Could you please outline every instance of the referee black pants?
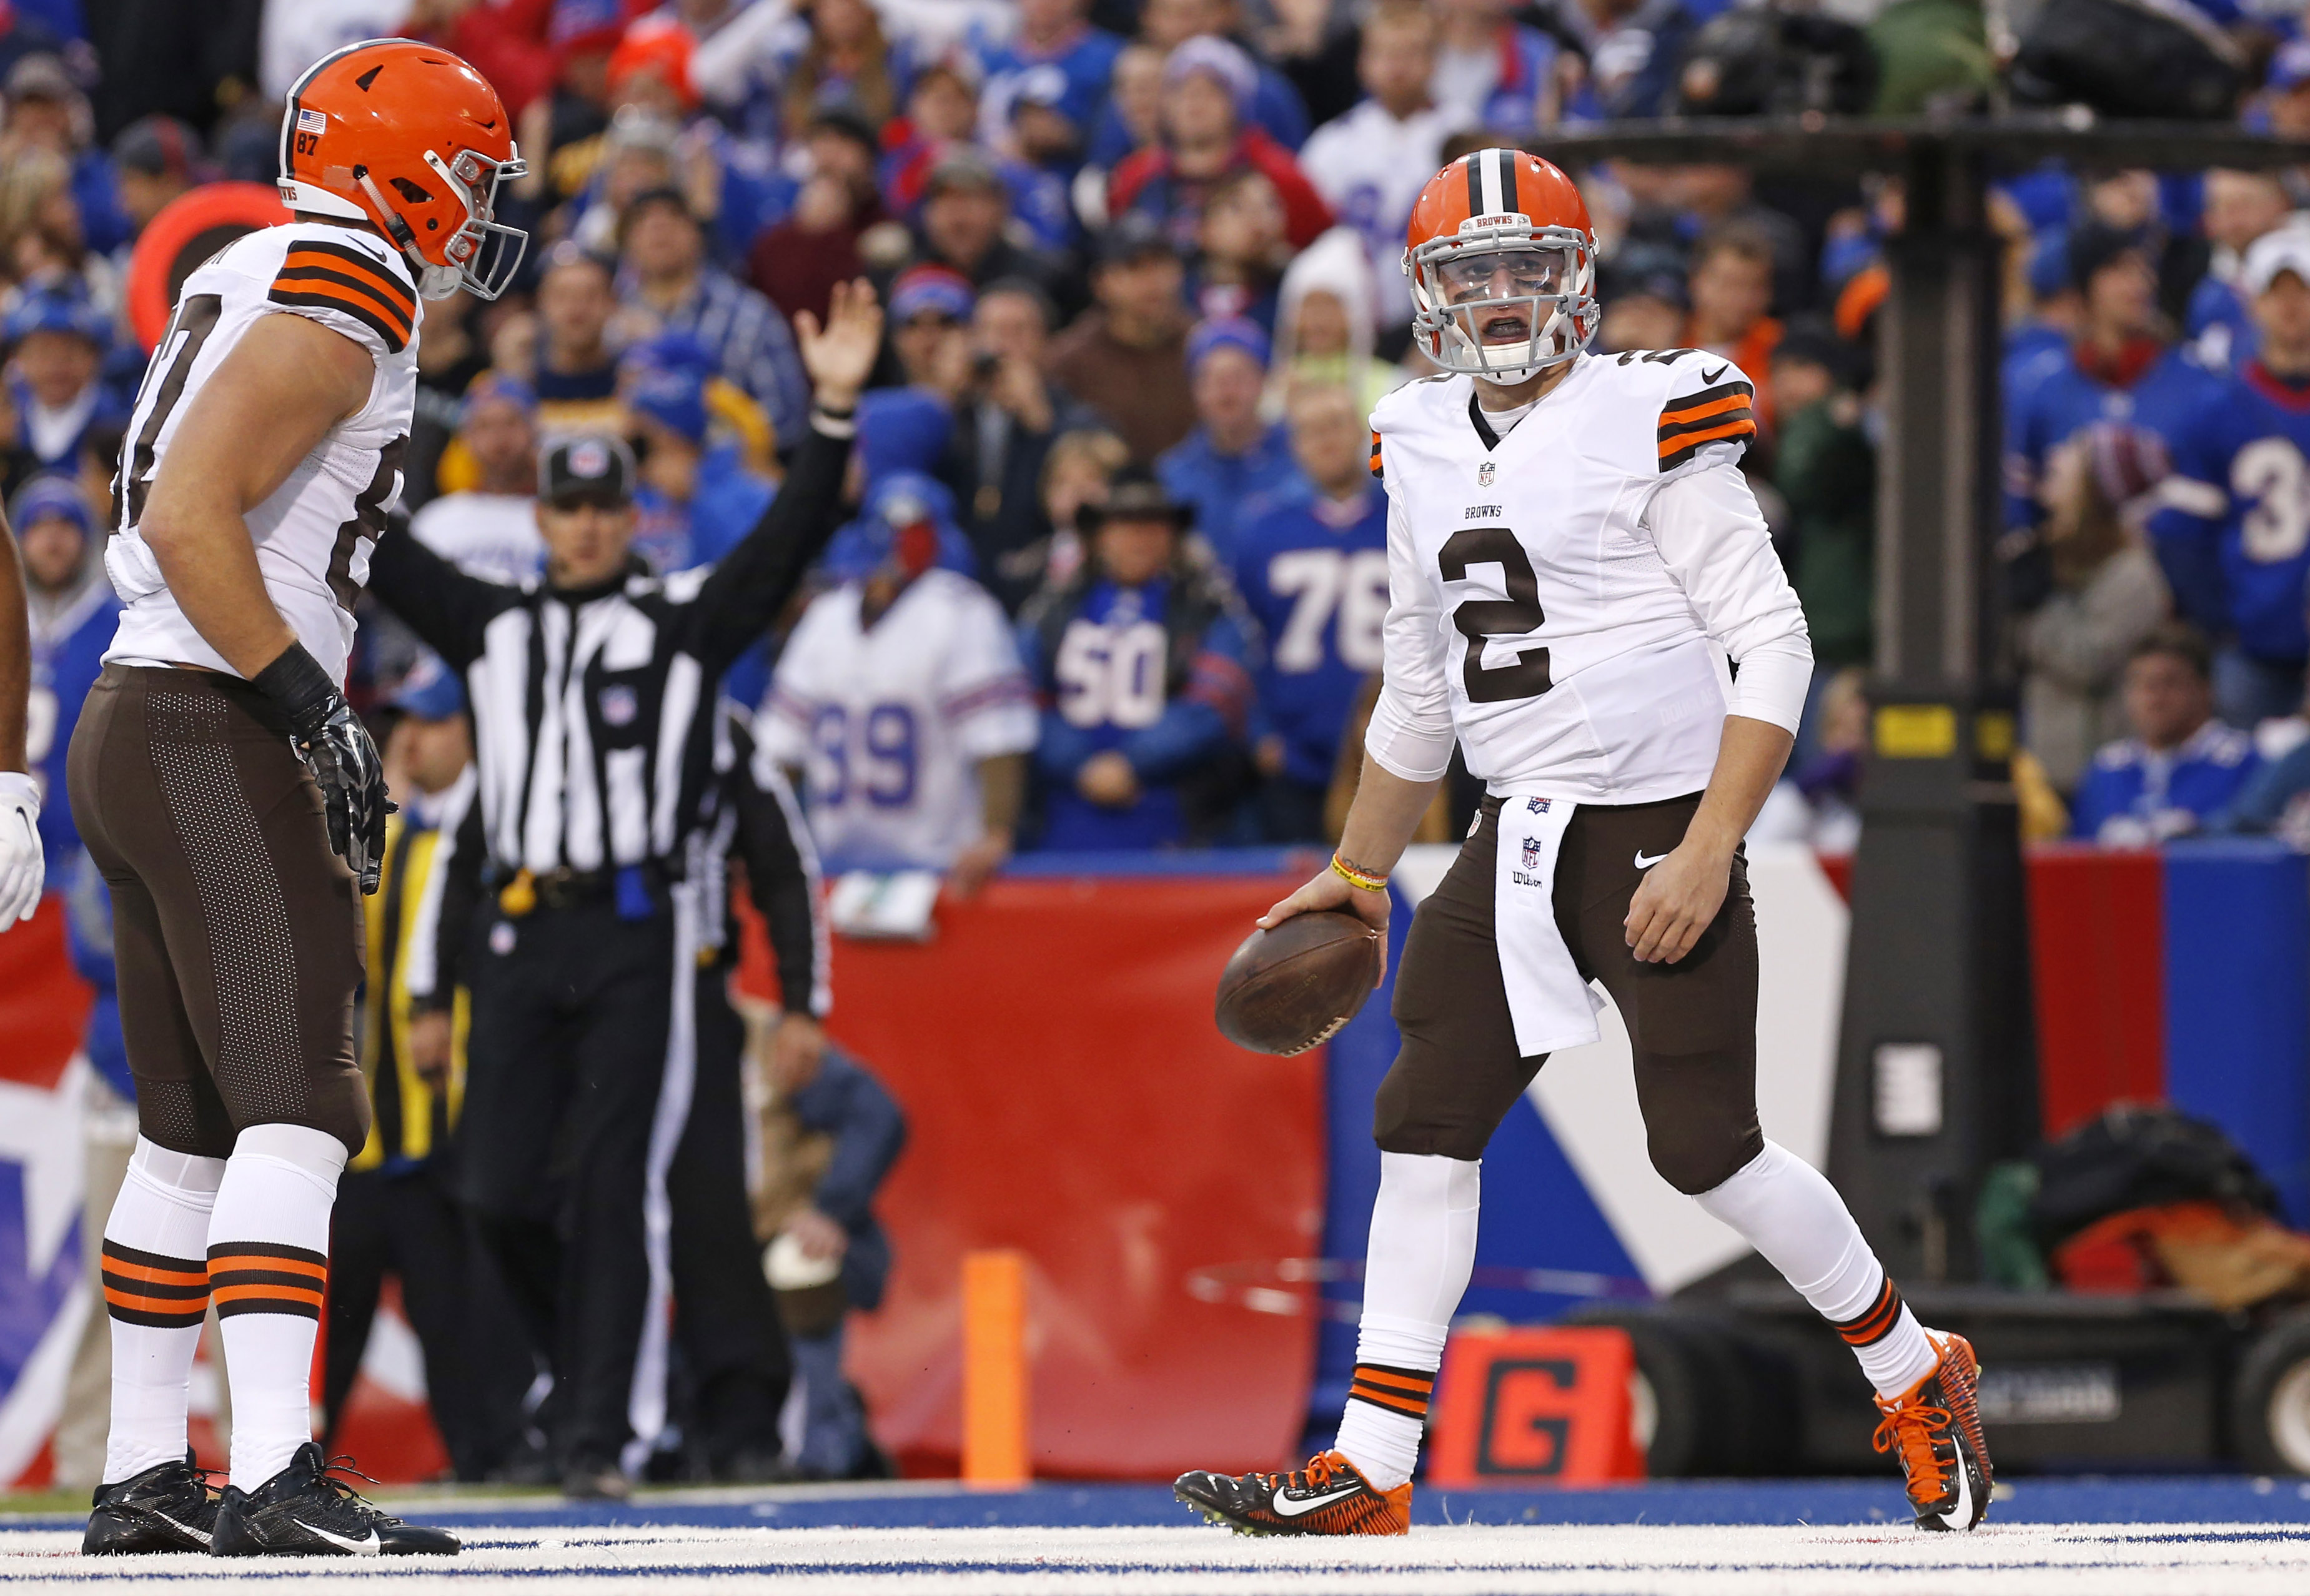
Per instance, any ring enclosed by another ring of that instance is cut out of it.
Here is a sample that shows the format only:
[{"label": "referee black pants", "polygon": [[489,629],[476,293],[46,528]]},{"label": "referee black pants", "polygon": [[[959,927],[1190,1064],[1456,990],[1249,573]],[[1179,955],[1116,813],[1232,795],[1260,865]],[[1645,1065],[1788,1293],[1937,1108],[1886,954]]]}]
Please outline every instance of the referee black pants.
[{"label": "referee black pants", "polygon": [[786,1344],[754,1236],[746,1185],[742,1063],[745,1028],[726,994],[729,965],[719,959],[700,968],[697,981],[696,1071],[690,1115],[668,1176],[675,1306],[674,1340],[685,1378],[686,1431],[699,1441],[708,1467],[717,1478],[768,1462],[781,1450],[777,1424],[792,1374]]},{"label": "referee black pants", "polygon": [[663,906],[644,919],[623,919],[609,899],[508,917],[485,898],[473,930],[467,1087],[460,1125],[462,1185],[533,1337],[554,1370],[560,1450],[570,1467],[612,1466],[631,1433],[628,1416],[649,1288],[643,1213],[649,1149],[672,1021],[673,915]]},{"label": "referee black pants", "polygon": [[410,1170],[348,1172],[341,1178],[332,1219],[323,1406],[327,1417],[325,1447],[330,1451],[366,1349],[386,1274],[400,1279],[404,1313],[422,1347],[429,1404],[458,1479],[478,1481],[511,1455],[522,1439],[522,1401],[535,1373],[493,1264],[473,1243],[471,1223],[438,1171],[430,1166]]}]

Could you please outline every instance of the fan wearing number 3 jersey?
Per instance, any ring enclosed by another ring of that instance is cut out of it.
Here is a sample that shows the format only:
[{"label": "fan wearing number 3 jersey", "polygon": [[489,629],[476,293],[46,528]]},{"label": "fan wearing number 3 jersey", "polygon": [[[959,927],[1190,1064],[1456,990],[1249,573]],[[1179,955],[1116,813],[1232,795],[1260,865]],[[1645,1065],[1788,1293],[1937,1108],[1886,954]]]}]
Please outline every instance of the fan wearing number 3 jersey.
[{"label": "fan wearing number 3 jersey", "polygon": [[1756,1106],[1758,943],[1740,845],[1787,758],[1812,665],[1805,624],[1738,463],[1756,431],[1749,377],[1725,359],[1686,349],[1595,357],[1594,238],[1581,195],[1558,168],[1521,152],[1492,148],[1455,160],[1422,191],[1406,239],[1417,342],[1445,374],[1397,389],[1373,409],[1373,464],[1390,501],[1384,683],[1367,735],[1360,783],[1333,863],[1259,922],[1342,908],[1383,929],[1390,913],[1385,881],[1458,750],[1489,793],[1455,863],[1411,926],[1393,999],[1402,1045],[1374,1109],[1383,1174],[1370,1227],[1357,1365],[1336,1444],[1293,1473],[1182,1476],[1178,1495],[1215,1520],[1252,1533],[1402,1533],[1410,1527],[1411,1477],[1449,1327],[1473,1265],[1484,1148],[1551,1052],[1596,1040],[1600,986],[1625,1021],[1651,1160],[1661,1177],[1753,1245],[1849,1343],[1879,1396],[1878,1449],[1897,1452],[1921,1528],[1969,1530],[1986,1508],[1992,1481],[1967,1342],[1921,1327],[1827,1179],[1761,1134]]}]

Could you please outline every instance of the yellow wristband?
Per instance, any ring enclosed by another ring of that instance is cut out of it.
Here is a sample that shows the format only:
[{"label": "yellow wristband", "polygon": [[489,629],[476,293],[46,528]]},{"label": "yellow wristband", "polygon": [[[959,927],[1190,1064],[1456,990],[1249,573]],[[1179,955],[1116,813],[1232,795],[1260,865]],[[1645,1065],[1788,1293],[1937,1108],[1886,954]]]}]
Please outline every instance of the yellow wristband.
[{"label": "yellow wristband", "polygon": [[1381,892],[1386,889],[1385,879],[1368,874],[1348,864],[1335,853],[1330,862],[1329,869],[1356,889],[1374,892]]}]

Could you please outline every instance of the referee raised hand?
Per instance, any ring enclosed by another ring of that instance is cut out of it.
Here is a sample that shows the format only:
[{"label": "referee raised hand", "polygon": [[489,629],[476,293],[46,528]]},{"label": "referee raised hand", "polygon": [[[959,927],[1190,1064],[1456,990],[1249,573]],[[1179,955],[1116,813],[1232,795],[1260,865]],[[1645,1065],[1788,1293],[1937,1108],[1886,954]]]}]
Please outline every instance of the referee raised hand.
[{"label": "referee raised hand", "polygon": [[543,583],[522,589],[465,576],[399,529],[378,544],[370,588],[464,679],[473,717],[484,884],[461,962],[471,992],[462,1183],[556,1377],[555,1409],[565,1487],[573,1496],[622,1493],[629,1442],[651,1440],[664,1418],[670,1219],[664,1180],[689,1106],[696,1045],[691,986],[709,913],[689,861],[693,820],[711,774],[714,714],[719,677],[781,610],[836,526],[855,400],[880,350],[882,313],[863,281],[836,288],[824,325],[805,312],[795,318],[800,352],[815,388],[811,422],[778,494],[748,536],[715,566],[658,578],[632,553],[634,460],[621,438],[588,434],[557,440],[541,460],[537,516],[549,556]]}]

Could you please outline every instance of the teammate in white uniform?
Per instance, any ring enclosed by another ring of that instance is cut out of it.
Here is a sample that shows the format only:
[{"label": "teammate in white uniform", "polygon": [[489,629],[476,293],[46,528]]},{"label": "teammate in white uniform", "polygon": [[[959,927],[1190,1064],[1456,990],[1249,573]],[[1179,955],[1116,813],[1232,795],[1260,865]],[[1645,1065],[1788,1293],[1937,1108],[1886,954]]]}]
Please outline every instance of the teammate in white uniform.
[{"label": "teammate in white uniform", "polygon": [[1001,605],[972,579],[944,568],[921,568],[935,552],[903,527],[887,529],[877,569],[819,596],[805,612],[783,653],[755,728],[758,762],[805,767],[812,834],[821,852],[837,863],[948,871],[956,888],[967,893],[1010,851],[1025,782],[1025,759],[1038,738],[1038,714]]},{"label": "teammate in white uniform", "polygon": [[[376,890],[387,804],[376,749],[341,691],[369,555],[399,487],[398,463],[412,417],[421,301],[464,290],[494,299],[517,267],[523,236],[492,221],[497,184],[523,171],[503,104],[480,74],[448,52],[406,40],[373,40],[344,48],[312,66],[288,94],[280,149],[282,197],[294,220],[238,239],[190,276],[146,372],[125,441],[108,570],[126,607],[69,750],[68,785],[83,838],[110,889],[123,1027],[136,1087],[141,1136],[101,1245],[113,1348],[112,1430],[83,1548],[92,1553],[207,1550],[219,1555],[456,1552],[456,1538],[381,1514],[334,1478],[310,1436],[308,1376],[327,1271],[330,1215],[338,1175],[369,1129],[350,1021],[363,965],[360,894]],[[191,1468],[185,1431],[191,1360],[211,1301],[223,1323],[235,1419],[230,1485],[215,1496]]]},{"label": "teammate in white uniform", "polygon": [[1346,909],[1385,930],[1386,879],[1458,748],[1490,794],[1455,866],[1413,921],[1394,998],[1403,1045],[1375,1104],[1383,1176],[1372,1221],[1357,1367],[1337,1444],[1290,1475],[1184,1475],[1177,1492],[1216,1521],[1265,1533],[1404,1533],[1419,1440],[1447,1331],[1474,1260],[1481,1151],[1550,1051],[1597,1038],[1592,982],[1609,992],[1628,1028],[1651,1158],[1659,1174],[1754,1245],[1843,1336],[1880,1393],[1879,1450],[1898,1451],[1920,1527],[1969,1530],[1987,1506],[1991,1480],[1967,1342],[1919,1326],[1828,1182],[1761,1135],[1754,1100],[1757,941],[1739,844],[1785,763],[1811,673],[1805,624],[1737,461],[1755,432],[1750,382],[1729,360],[1687,350],[1593,357],[1594,238],[1579,193],[1558,169],[1521,152],[1489,149],[1454,161],[1422,193],[1407,232],[1416,340],[1447,374],[1398,389],[1374,409],[1374,465],[1390,493],[1390,609],[1384,633],[1384,688],[1369,724],[1361,784],[1332,865],[1263,918],[1264,926],[1311,909]]}]

